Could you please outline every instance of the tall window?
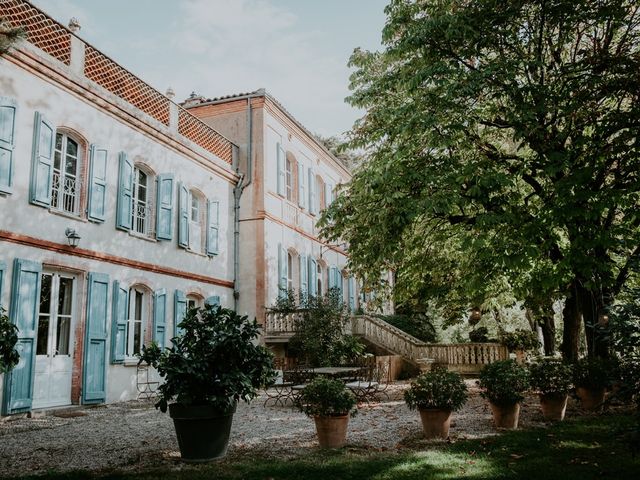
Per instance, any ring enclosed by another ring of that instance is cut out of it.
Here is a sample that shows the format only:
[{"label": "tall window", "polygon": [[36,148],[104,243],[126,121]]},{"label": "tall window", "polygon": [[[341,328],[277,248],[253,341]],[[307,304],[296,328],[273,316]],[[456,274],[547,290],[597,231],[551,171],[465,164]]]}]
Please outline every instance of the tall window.
[{"label": "tall window", "polygon": [[36,355],[46,355],[52,358],[59,355],[70,355],[70,348],[74,281],[72,277],[49,273],[42,273],[40,307],[38,321]]},{"label": "tall window", "polygon": [[142,289],[134,287],[129,290],[129,307],[127,323],[126,338],[126,356],[132,357],[141,352],[144,341],[144,324],[147,314],[147,299],[145,293]]},{"label": "tall window", "polygon": [[205,202],[198,193],[193,190],[189,192],[190,200],[189,223],[189,249],[196,252],[202,252],[203,248],[203,233]]},{"label": "tall window", "polygon": [[289,251],[287,254],[287,287],[288,291],[293,289],[293,257],[292,255]]},{"label": "tall window", "polygon": [[81,161],[79,143],[65,133],[57,133],[56,138],[54,158],[51,199],[51,207],[57,210],[73,214],[78,214],[80,210],[79,205],[80,201],[79,194],[80,190],[79,169]]},{"label": "tall window", "polygon": [[149,187],[149,176],[143,171],[135,166],[134,171],[132,218],[132,231],[148,236],[152,233],[150,228],[151,222],[151,206],[149,200],[150,196]]},{"label": "tall window", "polygon": [[321,297],[323,293],[322,288],[323,283],[322,278],[322,267],[319,262],[318,264],[317,262],[317,297]]},{"label": "tall window", "polygon": [[293,181],[293,162],[288,157],[286,160],[286,168],[285,172],[286,178],[286,198],[291,201],[293,200],[293,192],[294,188]]}]

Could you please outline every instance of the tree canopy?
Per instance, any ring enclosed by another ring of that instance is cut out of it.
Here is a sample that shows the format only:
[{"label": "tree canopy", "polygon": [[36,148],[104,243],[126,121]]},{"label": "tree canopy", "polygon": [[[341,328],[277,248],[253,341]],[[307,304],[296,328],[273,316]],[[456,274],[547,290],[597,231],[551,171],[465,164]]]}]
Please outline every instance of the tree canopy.
[{"label": "tree canopy", "polygon": [[640,160],[637,134],[640,121],[640,5],[631,0],[603,0],[588,2],[561,0],[512,1],[486,0],[392,0],[386,10],[387,22],[383,32],[384,49],[379,52],[355,51],[351,58],[351,104],[367,111],[351,131],[350,148],[364,149],[368,156],[321,221],[325,237],[349,241],[351,269],[363,278],[373,279],[385,268],[396,271],[395,297],[403,301],[434,299],[461,307],[507,290],[534,306],[550,305],[549,299],[566,298],[564,355],[573,358],[576,354],[580,317],[584,317],[589,349],[597,354],[594,324],[637,271],[640,254]]}]

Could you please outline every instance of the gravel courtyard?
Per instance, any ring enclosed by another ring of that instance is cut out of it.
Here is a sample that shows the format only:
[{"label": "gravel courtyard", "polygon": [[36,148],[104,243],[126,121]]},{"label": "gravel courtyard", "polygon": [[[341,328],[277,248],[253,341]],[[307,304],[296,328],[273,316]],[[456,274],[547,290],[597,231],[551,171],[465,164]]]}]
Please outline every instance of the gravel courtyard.
[{"label": "gravel courtyard", "polygon": [[[152,468],[182,468],[172,422],[169,416],[157,411],[149,401],[136,401],[99,407],[60,412],[56,414],[38,417],[0,420],[0,478],[44,472],[48,470],[60,471],[77,470],[134,470]],[[248,454],[284,458],[301,456],[317,446],[313,421],[289,407],[262,406],[266,397],[262,395],[249,405],[240,404],[234,417],[229,456]],[[399,383],[389,388],[391,399],[369,405],[361,405],[358,414],[349,421],[348,446],[355,449],[393,450],[424,446],[418,414],[408,409],[402,399],[402,393],[407,387],[408,383]],[[496,434],[492,426],[491,413],[485,400],[480,397],[474,382],[467,381],[471,391],[469,400],[463,409],[454,416],[451,429],[451,440],[487,436]],[[536,397],[528,397],[522,408],[520,425],[525,428],[544,424]],[[570,400],[568,416],[575,410],[575,404]]]}]

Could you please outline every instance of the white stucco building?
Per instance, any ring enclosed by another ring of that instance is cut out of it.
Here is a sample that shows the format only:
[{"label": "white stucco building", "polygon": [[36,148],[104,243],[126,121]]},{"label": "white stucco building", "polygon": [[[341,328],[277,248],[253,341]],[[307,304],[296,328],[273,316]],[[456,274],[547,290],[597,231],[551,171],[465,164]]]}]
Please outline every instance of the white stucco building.
[{"label": "white stucco building", "polygon": [[0,381],[3,415],[75,403],[103,403],[136,398],[140,380],[135,354],[152,339],[167,346],[187,305],[202,305],[206,300],[233,308],[233,190],[238,181],[234,163],[237,149],[234,144],[53,20],[23,0],[0,0],[0,15],[15,25],[26,25],[28,39],[0,59],[0,302],[19,329],[20,364]]},{"label": "white stucco building", "polygon": [[[211,99],[206,99],[193,95],[183,104],[189,111],[226,136],[239,146],[239,167],[244,176],[242,182],[244,190],[240,199],[239,231],[240,241],[239,273],[236,287],[239,311],[256,317],[262,323],[265,317],[265,307],[272,306],[280,293],[292,288],[298,294],[325,295],[329,288],[336,287],[342,291],[343,301],[353,309],[357,309],[358,297],[356,281],[346,270],[347,259],[345,245],[330,245],[320,239],[316,225],[320,212],[334,199],[335,187],[350,180],[350,171],[335,157],[274,98],[262,89],[255,92]],[[277,341],[266,336],[266,342]],[[281,352],[274,343],[273,348]]]}]

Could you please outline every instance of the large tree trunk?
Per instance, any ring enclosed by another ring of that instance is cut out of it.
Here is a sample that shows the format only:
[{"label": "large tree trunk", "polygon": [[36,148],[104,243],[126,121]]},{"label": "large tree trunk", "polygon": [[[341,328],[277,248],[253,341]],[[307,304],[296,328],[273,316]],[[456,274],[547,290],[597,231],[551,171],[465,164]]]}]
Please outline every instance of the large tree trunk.
[{"label": "large tree trunk", "polygon": [[579,306],[579,299],[576,284],[572,284],[568,293],[563,311],[563,321],[564,325],[563,332],[563,340],[560,348],[564,359],[569,362],[575,362],[578,358],[578,348],[580,332],[581,318]]},{"label": "large tree trunk", "polygon": [[546,356],[550,356],[555,355],[555,325],[553,303],[551,302],[545,305],[541,312],[539,324],[542,330],[544,352]]},{"label": "large tree trunk", "polygon": [[608,342],[604,334],[602,327],[599,323],[600,319],[600,314],[603,310],[603,303],[599,300],[603,296],[598,292],[594,292],[585,288],[581,285],[578,286],[579,295],[580,309],[582,313],[584,323],[586,344],[587,344],[587,352],[589,357],[599,357],[606,358],[609,354]]}]

